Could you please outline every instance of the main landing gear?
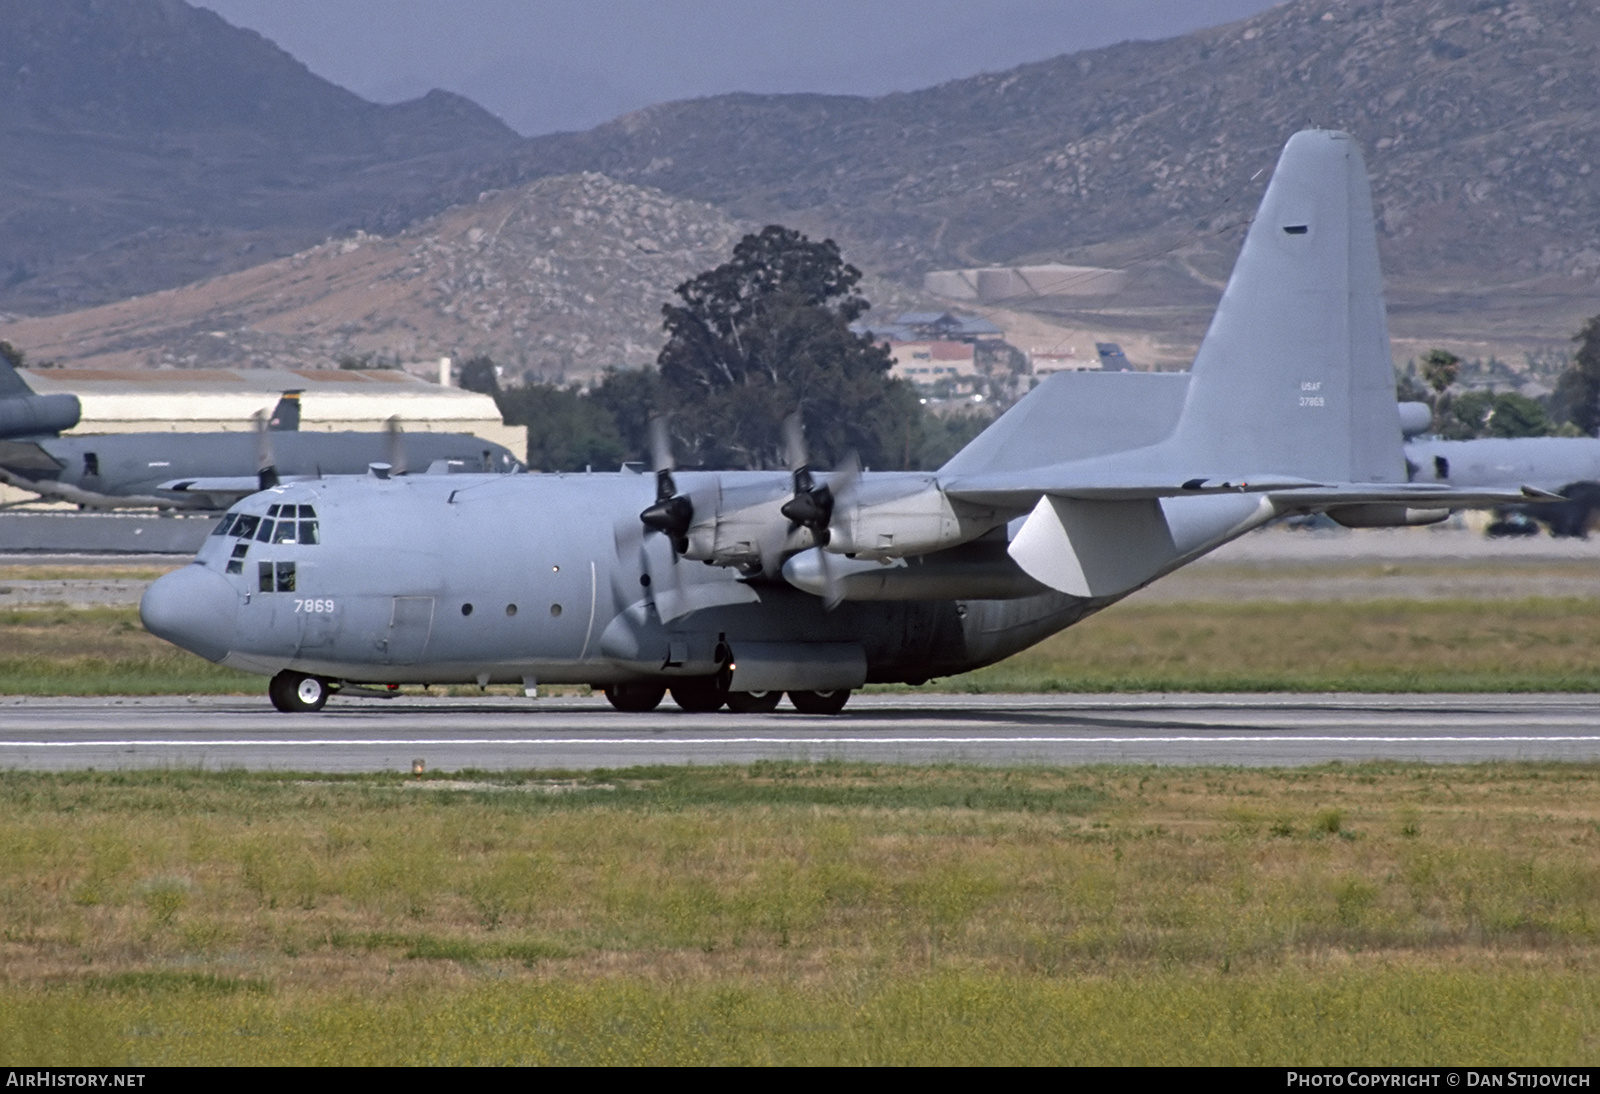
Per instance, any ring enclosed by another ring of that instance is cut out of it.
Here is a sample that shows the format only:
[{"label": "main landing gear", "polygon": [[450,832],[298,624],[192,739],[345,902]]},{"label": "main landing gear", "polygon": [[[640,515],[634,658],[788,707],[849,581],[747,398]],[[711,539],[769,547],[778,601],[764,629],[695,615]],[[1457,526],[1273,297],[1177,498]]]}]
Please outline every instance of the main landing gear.
[{"label": "main landing gear", "polygon": [[[673,700],[686,713],[711,713],[725,708],[734,713],[748,714],[771,713],[776,709],[784,693],[775,690],[759,692],[729,692],[718,677],[675,678],[669,687]],[[668,692],[668,685],[643,681],[629,681],[605,686],[604,692],[611,705],[620,712],[645,713],[656,709]],[[837,689],[830,691],[791,691],[787,693],[794,708],[800,713],[814,715],[833,715],[842,712],[851,694],[851,689]]]},{"label": "main landing gear", "polygon": [[[724,709],[741,714],[763,714],[775,711],[784,693],[775,690],[759,692],[728,692],[719,677],[688,677],[675,679],[669,687],[673,701],[688,713],[709,713]],[[314,713],[323,709],[337,685],[325,678],[284,669],[270,680],[268,694],[274,708],[283,713]],[[614,708],[625,713],[647,713],[658,708],[669,689],[665,682],[631,681],[606,685],[603,693]],[[851,694],[850,688],[827,691],[788,691],[789,700],[797,712],[810,715],[836,715],[843,710]],[[355,693],[375,695],[370,688],[354,687]]]},{"label": "main landing gear", "polygon": [[272,704],[278,711],[286,713],[312,713],[320,711],[325,705],[332,691],[329,681],[320,677],[285,670],[272,677],[267,691]]}]

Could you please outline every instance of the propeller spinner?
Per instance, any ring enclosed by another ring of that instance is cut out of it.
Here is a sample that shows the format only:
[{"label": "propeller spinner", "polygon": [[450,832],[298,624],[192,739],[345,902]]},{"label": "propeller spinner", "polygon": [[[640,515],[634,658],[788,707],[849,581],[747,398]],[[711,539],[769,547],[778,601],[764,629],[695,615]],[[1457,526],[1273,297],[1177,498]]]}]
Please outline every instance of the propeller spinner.
[{"label": "propeller spinner", "polygon": [[688,531],[694,517],[694,507],[689,498],[678,493],[672,474],[675,465],[664,417],[653,417],[650,423],[651,443],[657,486],[655,502],[640,513],[640,520],[646,529],[663,533],[668,536],[675,553],[681,555],[688,550]]}]

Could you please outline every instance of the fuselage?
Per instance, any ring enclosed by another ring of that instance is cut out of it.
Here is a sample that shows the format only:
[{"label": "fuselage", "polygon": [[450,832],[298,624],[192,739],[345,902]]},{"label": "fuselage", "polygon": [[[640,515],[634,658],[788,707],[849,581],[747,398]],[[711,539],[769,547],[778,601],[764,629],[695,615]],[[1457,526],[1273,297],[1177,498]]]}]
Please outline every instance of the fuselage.
[{"label": "fuselage", "polygon": [[[227,513],[190,566],[154,582],[141,608],[148,629],[211,660],[267,676],[287,670],[355,683],[556,682],[595,684],[712,675],[750,650],[781,650],[794,659],[850,652],[864,661],[866,682],[921,681],[997,662],[1120,598],[1085,599],[1051,591],[1008,599],[847,601],[830,610],[821,598],[776,580],[746,580],[738,569],[676,559],[665,536],[641,531],[638,515],[653,499],[653,477],[625,472],[563,475],[414,475],[382,480],[367,475],[288,484],[246,498]],[[1212,498],[1173,503],[1224,534],[1194,540],[1196,555],[1253,523],[1254,498]],[[723,486],[787,480],[783,474],[719,473]],[[696,609],[663,621],[667,596],[686,597]]]},{"label": "fuselage", "polygon": [[[253,477],[260,467],[262,442],[255,433],[207,433],[140,433],[73,436],[35,440],[12,453],[15,472],[31,480],[62,483],[111,496],[154,495],[162,483],[187,477]],[[270,433],[271,462],[281,477],[361,473],[373,462],[391,462],[394,457],[390,436],[380,432],[316,432],[283,431]],[[420,471],[439,460],[454,461],[469,471],[507,472],[521,466],[505,447],[467,434],[411,432],[396,437],[408,466]]]}]

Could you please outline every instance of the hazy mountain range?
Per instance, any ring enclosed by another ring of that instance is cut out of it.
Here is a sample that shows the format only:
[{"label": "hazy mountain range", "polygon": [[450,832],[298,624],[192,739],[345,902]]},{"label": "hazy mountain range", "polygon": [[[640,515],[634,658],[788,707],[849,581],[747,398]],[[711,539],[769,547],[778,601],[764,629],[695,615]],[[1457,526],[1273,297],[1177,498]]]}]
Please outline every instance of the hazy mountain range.
[{"label": "hazy mountain range", "polygon": [[[1058,260],[1130,267],[1133,285],[1117,299],[1097,302],[1091,316],[1103,325],[1197,336],[1274,160],[1287,134],[1311,124],[1351,130],[1365,149],[1379,211],[1393,322],[1401,338],[1449,340],[1495,352],[1560,345],[1580,317],[1600,310],[1600,11],[1578,0],[1294,0],[1255,18],[1159,43],[1127,43],[894,96],[734,95],[663,104],[574,135],[523,139],[464,98],[435,92],[419,101],[378,107],[315,76],[255,33],[175,0],[0,0],[0,309],[21,315],[63,312],[252,267],[358,231],[387,236],[488,191],[521,191],[545,177],[597,173],[684,200],[724,225],[781,222],[834,236],[858,264],[914,287],[929,268]],[[596,300],[567,317],[598,339],[619,337],[594,292],[545,283],[559,297]],[[498,315],[529,314],[527,269],[496,280]],[[1016,305],[1080,323],[1059,301],[1018,301]],[[342,316],[351,346],[379,320]],[[665,298],[678,268],[633,294]],[[571,277],[604,277],[602,263]]]}]

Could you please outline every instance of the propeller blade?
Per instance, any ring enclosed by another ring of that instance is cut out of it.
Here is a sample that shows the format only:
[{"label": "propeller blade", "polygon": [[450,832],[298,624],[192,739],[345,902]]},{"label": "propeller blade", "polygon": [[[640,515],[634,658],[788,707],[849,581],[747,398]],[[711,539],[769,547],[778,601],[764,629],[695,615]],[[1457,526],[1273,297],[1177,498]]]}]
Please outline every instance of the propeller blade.
[{"label": "propeller blade", "polygon": [[810,463],[804,436],[803,424],[799,413],[795,412],[785,417],[782,423],[782,432],[785,450],[786,466],[792,472],[798,472]]},{"label": "propeller blade", "polygon": [[668,428],[666,415],[653,415],[649,421],[649,434],[653,466],[658,475],[662,472],[670,472],[676,469]]},{"label": "propeller blade", "polygon": [[268,413],[264,410],[258,410],[254,416],[256,439],[256,470],[259,489],[266,490],[275,487],[280,482],[275,460],[274,447],[272,441]]},{"label": "propeller blade", "polygon": [[646,529],[668,535],[674,554],[681,554],[688,549],[687,534],[694,517],[694,507],[689,498],[678,493],[672,472],[676,467],[665,415],[654,415],[650,420],[649,426],[652,457],[656,475],[656,501],[640,513],[639,518]]},{"label": "propeller blade", "polygon": [[385,423],[385,462],[390,463],[391,475],[402,475],[408,472],[404,440],[399,416],[395,415],[388,418]]},{"label": "propeller blade", "polygon": [[810,464],[800,415],[796,412],[786,417],[782,424],[787,464],[793,477],[793,497],[780,508],[781,514],[789,520],[791,533],[802,527],[810,530],[817,544],[826,544],[834,503],[834,495],[828,484],[818,484]]},{"label": "propeller blade", "polygon": [[862,473],[861,464],[857,453],[852,450],[847,454],[832,474],[826,487],[831,493],[831,504],[828,522],[823,535],[819,537],[820,545],[825,546],[834,538],[834,528],[841,518],[852,521],[856,502],[856,490]]}]

